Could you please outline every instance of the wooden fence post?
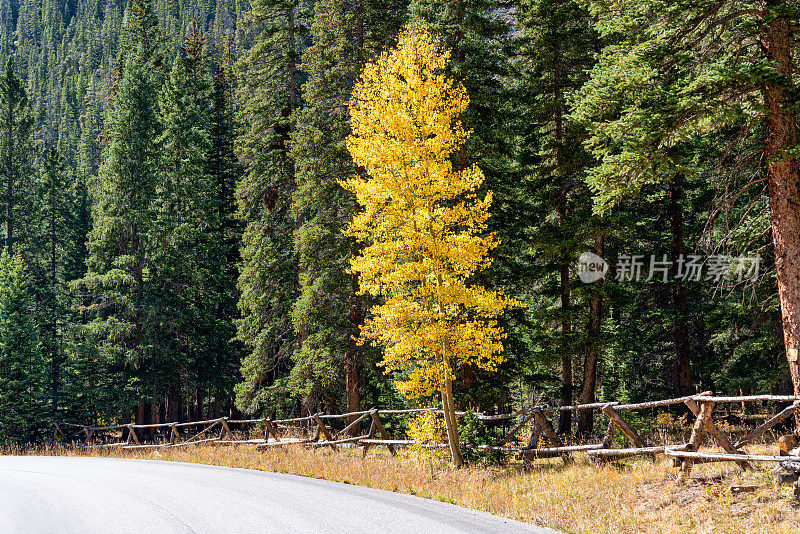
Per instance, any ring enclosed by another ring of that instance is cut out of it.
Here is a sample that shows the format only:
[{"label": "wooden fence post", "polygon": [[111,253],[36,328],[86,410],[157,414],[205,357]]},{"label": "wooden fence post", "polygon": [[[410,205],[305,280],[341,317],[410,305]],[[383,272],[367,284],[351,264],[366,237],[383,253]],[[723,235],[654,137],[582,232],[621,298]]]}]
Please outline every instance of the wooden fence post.
[{"label": "wooden fence post", "polygon": [[[384,427],[379,419],[378,414],[379,413],[377,409],[373,408],[370,412],[370,415],[376,428],[377,428],[381,435],[382,439],[386,440],[390,439]],[[398,455],[393,445],[389,444],[387,446],[390,452],[394,456]]]},{"label": "wooden fence post", "polygon": [[181,443],[181,437],[179,431],[178,431],[175,423],[173,423],[170,428],[171,428],[171,443]]},{"label": "wooden fence post", "polygon": [[[710,418],[706,421],[706,430],[719,444],[726,452],[734,454],[742,454],[730,442],[717,428]],[[701,409],[696,402],[688,398],[685,402],[686,406],[697,416],[700,414]],[[737,464],[743,469],[747,469],[751,466],[745,461],[738,461]]]},{"label": "wooden fence post", "polygon": [[232,432],[229,427],[227,422],[228,418],[224,417],[220,419],[220,421],[222,427],[220,435],[220,440],[222,440],[223,434],[227,436],[228,440],[233,440]]},{"label": "wooden fence post", "polygon": [[[533,408],[532,414],[537,423],[537,425],[540,430],[552,443],[554,447],[563,447],[564,444],[555,432],[547,419],[541,410],[537,408]],[[569,463],[571,461],[571,457],[569,453],[561,454],[562,459],[565,463]]]},{"label": "wooden fence post", "polygon": [[133,440],[136,445],[140,445],[140,442],[137,435],[134,427],[132,423],[128,425],[129,435],[129,439],[133,438]]},{"label": "wooden fence post", "polygon": [[[714,406],[714,402],[708,401],[701,401],[701,408],[693,427],[692,432],[688,446],[686,451],[697,451],[702,444],[706,429],[706,424],[710,419]],[[692,464],[692,459],[684,457],[681,463],[679,478],[680,483],[688,480],[691,474]]]},{"label": "wooden fence post", "polygon": [[278,435],[277,430],[270,419],[264,419],[265,433],[266,438],[265,441],[269,441],[269,436],[271,433],[277,443],[282,441]]},{"label": "wooden fence post", "polygon": [[[534,449],[538,447],[539,440],[541,432],[540,424],[534,417],[533,429],[532,427],[531,435],[525,449]],[[530,461],[530,455],[522,454],[523,468],[529,467]]]},{"label": "wooden fence post", "polygon": [[[370,427],[367,435],[367,439],[371,439],[374,435],[375,428],[375,424],[374,419],[371,419]],[[366,457],[370,444],[363,444],[362,455],[362,459]],[[374,407],[370,411],[370,416],[375,409]]]},{"label": "wooden fence post", "polygon": [[59,434],[61,437],[61,441],[67,442],[66,441],[67,439],[65,435],[61,429],[59,424],[55,421],[53,421],[54,427],[54,438],[56,438]]},{"label": "wooden fence post", "polygon": [[[319,413],[313,415],[313,419],[316,421],[318,428],[318,432],[322,432],[325,437],[326,441],[334,441],[332,436],[330,432],[326,426],[323,420],[321,418]],[[330,445],[333,450],[337,450],[336,445]]]},{"label": "wooden fence post", "polygon": [[609,424],[607,428],[606,434],[604,436],[602,443],[604,448],[609,448],[613,444],[615,431],[616,429],[616,424],[614,420],[610,418]]},{"label": "wooden fence post", "polygon": [[627,423],[614,409],[611,404],[607,404],[602,407],[602,411],[615,423],[636,448],[645,448],[645,440],[635,431]]},{"label": "wooden fence post", "polygon": [[501,446],[505,444],[521,429],[535,416],[532,412],[523,417],[521,422],[517,425],[500,440],[496,445]]}]

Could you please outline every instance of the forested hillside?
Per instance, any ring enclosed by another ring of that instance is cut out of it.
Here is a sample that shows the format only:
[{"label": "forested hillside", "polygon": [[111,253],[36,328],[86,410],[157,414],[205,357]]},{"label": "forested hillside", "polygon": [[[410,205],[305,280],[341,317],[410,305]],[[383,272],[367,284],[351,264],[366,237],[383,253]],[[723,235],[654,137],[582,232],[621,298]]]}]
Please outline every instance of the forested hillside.
[{"label": "forested hillside", "polygon": [[[360,208],[349,184],[367,173],[352,157],[351,94],[365,66],[396,45],[402,28],[426,26],[451,51],[445,73],[463,87],[470,101],[460,118],[469,135],[451,158],[456,171],[477,166],[484,176],[479,194],[492,193],[487,230],[497,241],[486,265],[470,281],[519,301],[501,316],[504,361],[495,372],[465,362],[454,370],[453,396],[458,407],[503,411],[523,404],[642,400],[702,390],[732,393],[800,392],[800,180],[797,161],[797,37],[800,3],[792,1],[524,0],[197,0],[0,0],[0,229],[6,250],[0,259],[0,441],[41,439],[44,421],[54,418],[90,423],[183,421],[229,414],[284,415],[403,406],[438,399],[406,399],[394,387],[409,371],[383,372],[384,346],[360,343],[358,334],[384,300],[380,293],[362,291],[350,264],[364,246],[347,229]],[[558,431],[594,432],[590,414],[574,422],[564,410]]]}]

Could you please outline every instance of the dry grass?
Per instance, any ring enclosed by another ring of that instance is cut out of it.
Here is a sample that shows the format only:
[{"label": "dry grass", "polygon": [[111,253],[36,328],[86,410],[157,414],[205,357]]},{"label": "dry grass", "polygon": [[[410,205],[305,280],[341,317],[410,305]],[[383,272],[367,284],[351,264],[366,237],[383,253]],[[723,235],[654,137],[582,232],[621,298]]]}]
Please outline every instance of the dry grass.
[{"label": "dry grass", "polygon": [[[167,460],[226,466],[289,473],[412,494],[453,503],[572,533],[800,533],[800,515],[791,503],[792,485],[778,486],[769,471],[772,465],[757,465],[753,471],[741,472],[733,463],[695,465],[692,483],[680,486],[675,480],[677,472],[666,458],[631,460],[597,467],[584,456],[577,456],[574,462],[565,466],[560,459],[537,460],[529,471],[523,471],[519,466],[499,467],[480,466],[454,470],[441,461],[435,468],[428,462],[419,462],[409,452],[393,457],[382,450],[363,459],[357,449],[323,450],[292,446],[263,451],[247,447],[198,446],[193,448],[172,448],[156,452],[140,450],[130,451],[48,449],[24,450],[23,454],[61,454]],[[756,492],[731,495],[730,486],[739,484],[754,484],[760,486]],[[774,450],[762,446],[752,448],[750,452],[775,454]]]}]

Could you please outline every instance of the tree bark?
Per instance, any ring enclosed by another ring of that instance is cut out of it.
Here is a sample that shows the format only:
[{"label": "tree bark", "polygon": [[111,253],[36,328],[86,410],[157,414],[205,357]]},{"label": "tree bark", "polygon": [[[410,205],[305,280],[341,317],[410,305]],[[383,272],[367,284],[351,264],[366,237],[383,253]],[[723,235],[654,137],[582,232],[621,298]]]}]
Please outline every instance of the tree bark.
[{"label": "tree bark", "polygon": [[[353,349],[346,355],[345,368],[347,407],[347,412],[356,412],[360,410],[360,377],[356,355],[353,352],[357,349]],[[355,436],[360,435],[360,425],[355,425],[351,430],[351,435]],[[348,425],[354,422],[359,417],[354,415],[347,418]]]},{"label": "tree bark", "polygon": [[682,191],[682,177],[677,174],[669,184],[669,214],[671,229],[671,249],[673,276],[672,291],[674,310],[674,343],[676,362],[676,391],[678,396],[683,396],[689,394],[692,386],[691,375],[688,329],[685,317],[686,307],[686,295],[685,288],[681,280],[677,278],[679,263],[679,258],[684,254],[683,225],[683,216],[681,203]]},{"label": "tree bark", "polygon": [[[585,404],[595,403],[595,399],[597,375],[597,366],[599,358],[599,339],[602,317],[602,294],[596,289],[590,297],[589,310],[589,319],[587,329],[588,341],[585,355],[581,402]],[[592,434],[594,418],[593,410],[580,410],[577,417],[578,422],[577,429],[579,435],[586,436]],[[602,257],[604,253],[604,239],[602,233],[595,238],[595,253]],[[597,285],[602,284],[602,279],[593,283]]]},{"label": "tree bark", "polygon": [[[788,18],[778,17],[765,22],[760,38],[761,55],[774,64],[784,80],[769,79],[761,88],[766,108],[765,121],[766,132],[765,151],[772,233],[774,248],[778,288],[786,353],[795,395],[800,394],[800,367],[798,361],[798,351],[800,347],[800,182],[797,159],[784,152],[797,144],[797,114],[792,108],[794,100],[790,86],[793,70],[793,57],[794,38]],[[762,3],[762,7],[769,9],[778,7],[782,2],[772,1]],[[796,420],[800,426],[800,415],[796,415]]]},{"label": "tree bark", "polygon": [[460,443],[458,433],[456,416],[452,390],[452,381],[449,376],[444,378],[441,392],[443,404],[443,413],[451,456],[454,467],[459,468],[464,464],[460,450]]},{"label": "tree bark", "polygon": [[[571,331],[571,322],[568,315],[570,304],[569,269],[569,264],[562,264],[560,268],[560,283],[562,320],[561,324],[562,334],[565,344],[569,341],[568,337]],[[562,406],[567,406],[572,404],[573,400],[573,386],[572,353],[566,349],[562,349],[560,378],[561,382],[560,395],[560,401]],[[572,415],[570,411],[561,411],[559,417],[558,433],[563,434],[571,432],[572,419]]]}]

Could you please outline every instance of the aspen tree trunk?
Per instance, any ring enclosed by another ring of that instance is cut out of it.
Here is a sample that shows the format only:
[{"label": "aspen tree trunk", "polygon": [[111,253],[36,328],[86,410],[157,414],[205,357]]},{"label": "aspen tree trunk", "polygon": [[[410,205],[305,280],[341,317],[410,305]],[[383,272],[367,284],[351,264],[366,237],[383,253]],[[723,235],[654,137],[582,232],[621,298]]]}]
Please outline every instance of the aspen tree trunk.
[{"label": "aspen tree trunk", "polygon": [[452,390],[452,381],[448,375],[443,380],[443,384],[441,392],[443,404],[443,414],[445,422],[451,456],[454,467],[459,468],[463,466],[463,460],[461,455],[456,416]]},{"label": "aspen tree trunk", "polygon": [[[345,372],[347,412],[355,412],[360,410],[360,394],[359,390],[360,384],[360,376],[355,352],[356,348],[347,352],[345,360]],[[360,430],[359,425],[350,430],[353,436],[359,435]],[[347,418],[347,424],[353,423],[358,416],[354,415]]]},{"label": "aspen tree trunk", "polygon": [[[787,86],[779,80],[767,82],[762,88],[766,109],[765,124],[766,130],[765,149],[772,234],[774,247],[777,279],[786,354],[795,394],[800,394],[800,365],[797,360],[800,347],[800,179],[797,159],[784,153],[798,142],[796,112],[792,109],[796,97]],[[761,56],[775,64],[779,73],[790,81],[793,74],[793,60],[794,36],[788,20],[784,16],[767,21],[760,36]],[[784,3],[773,0],[761,3],[764,8],[777,8]],[[796,421],[800,426],[800,414],[796,414]]]}]

